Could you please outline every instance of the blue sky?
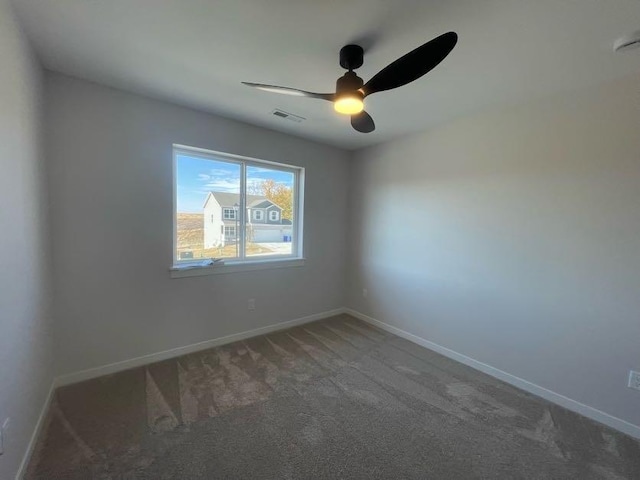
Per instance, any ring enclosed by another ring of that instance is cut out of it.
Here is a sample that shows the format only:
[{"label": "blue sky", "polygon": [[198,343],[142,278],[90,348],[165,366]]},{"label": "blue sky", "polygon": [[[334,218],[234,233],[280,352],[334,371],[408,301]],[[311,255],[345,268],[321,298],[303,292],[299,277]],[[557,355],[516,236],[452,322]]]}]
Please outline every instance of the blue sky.
[{"label": "blue sky", "polygon": [[[220,161],[216,161],[185,155],[178,155],[176,167],[177,183],[177,211],[184,213],[202,213],[202,207],[208,193],[212,191],[239,193],[240,187],[240,165]],[[293,174],[262,167],[247,166],[247,185],[251,194],[251,187],[260,185],[264,180],[270,179],[289,187],[293,186]]]}]

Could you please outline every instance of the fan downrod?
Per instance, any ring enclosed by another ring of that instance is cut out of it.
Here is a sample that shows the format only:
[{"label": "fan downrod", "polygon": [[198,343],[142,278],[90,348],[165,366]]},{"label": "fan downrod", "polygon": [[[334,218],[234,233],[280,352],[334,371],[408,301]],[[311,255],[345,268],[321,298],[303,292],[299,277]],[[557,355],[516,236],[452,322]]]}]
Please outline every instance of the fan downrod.
[{"label": "fan downrod", "polygon": [[351,44],[343,47],[340,51],[340,62],[341,67],[350,71],[357,69],[363,65],[363,61],[364,51],[362,47],[358,45]]}]

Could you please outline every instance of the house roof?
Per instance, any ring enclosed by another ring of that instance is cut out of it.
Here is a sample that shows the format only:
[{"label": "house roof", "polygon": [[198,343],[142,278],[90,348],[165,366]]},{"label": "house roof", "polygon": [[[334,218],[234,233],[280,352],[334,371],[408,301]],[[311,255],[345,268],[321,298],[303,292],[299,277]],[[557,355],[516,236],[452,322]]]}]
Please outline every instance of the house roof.
[{"label": "house roof", "polygon": [[213,191],[210,192],[221,206],[231,207],[235,205],[240,203],[240,196],[239,194],[224,192],[217,192]]},{"label": "house roof", "polygon": [[[226,192],[211,191],[210,193],[216,200],[221,207],[234,207],[234,205],[241,203],[239,194]],[[279,206],[264,196],[258,195],[246,195],[246,204],[248,208],[267,208],[272,205],[274,205],[281,209]],[[205,202],[205,207],[209,198],[208,196]]]},{"label": "house roof", "polygon": [[267,199],[258,199],[251,202],[252,203],[247,202],[247,206],[250,208],[267,208],[275,204],[271,201]]}]

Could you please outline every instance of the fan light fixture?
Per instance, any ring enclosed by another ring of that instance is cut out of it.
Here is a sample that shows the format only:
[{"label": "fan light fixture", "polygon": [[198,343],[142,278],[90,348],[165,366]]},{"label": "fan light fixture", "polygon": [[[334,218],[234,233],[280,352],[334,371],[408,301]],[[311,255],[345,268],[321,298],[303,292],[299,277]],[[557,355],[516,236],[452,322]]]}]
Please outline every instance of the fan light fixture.
[{"label": "fan light fixture", "polygon": [[352,115],[357,114],[363,111],[364,107],[363,96],[361,92],[351,92],[343,95],[336,99],[334,103],[334,108],[336,112],[347,115]]},{"label": "fan light fixture", "polygon": [[363,80],[350,70],[337,80],[336,85],[336,95],[334,101],[334,108],[336,112],[347,115],[351,115],[358,114],[363,111],[364,107],[363,101],[364,99],[364,93],[362,89],[363,85]]},{"label": "fan light fixture", "polygon": [[351,44],[340,48],[339,59],[340,66],[347,71],[343,76],[337,79],[335,93],[317,93],[288,87],[246,82],[241,82],[250,87],[275,93],[293,95],[332,102],[335,111],[341,114],[350,116],[350,124],[357,132],[368,133],[375,131],[375,124],[373,118],[364,109],[364,99],[370,95],[401,87],[418,79],[429,72],[445,59],[457,44],[458,36],[455,32],[447,32],[418,47],[389,64],[372,77],[366,84],[354,71],[362,67],[364,59],[364,50],[360,45]]}]

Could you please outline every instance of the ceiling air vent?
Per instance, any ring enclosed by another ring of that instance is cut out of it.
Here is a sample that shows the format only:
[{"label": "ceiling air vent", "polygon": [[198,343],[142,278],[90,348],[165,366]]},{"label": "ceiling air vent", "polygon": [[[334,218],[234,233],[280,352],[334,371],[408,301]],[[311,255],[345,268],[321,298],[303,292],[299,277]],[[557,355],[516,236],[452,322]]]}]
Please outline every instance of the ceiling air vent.
[{"label": "ceiling air vent", "polygon": [[303,117],[289,113],[279,109],[275,109],[272,113],[274,116],[291,121],[296,123],[300,123],[306,119]]}]

